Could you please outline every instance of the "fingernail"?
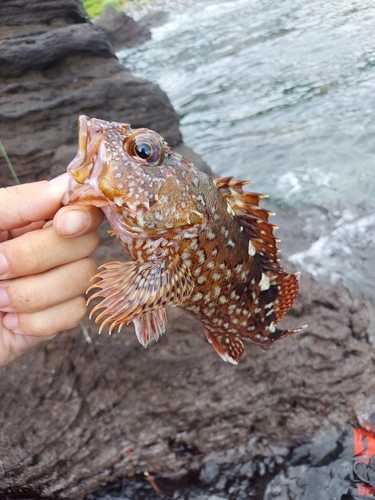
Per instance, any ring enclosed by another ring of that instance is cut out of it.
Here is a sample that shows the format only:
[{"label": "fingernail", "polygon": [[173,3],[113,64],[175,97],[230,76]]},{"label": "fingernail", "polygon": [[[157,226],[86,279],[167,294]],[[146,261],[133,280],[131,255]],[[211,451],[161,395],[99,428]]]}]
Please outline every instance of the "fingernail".
[{"label": "fingernail", "polygon": [[0,309],[6,307],[7,307],[11,304],[10,303],[9,297],[7,292],[4,288],[0,288]]},{"label": "fingernail", "polygon": [[66,173],[64,173],[48,181],[49,183],[50,184],[54,186],[67,185],[68,179],[68,174]]},{"label": "fingernail", "polygon": [[14,313],[10,313],[5,315],[2,321],[3,322],[3,326],[9,330],[14,331],[18,329],[19,325],[19,319],[18,314]]},{"label": "fingernail", "polygon": [[65,212],[60,215],[57,224],[57,230],[60,235],[65,236],[77,234],[82,232],[88,227],[89,223],[89,217],[87,212],[79,210],[70,210]]},{"label": "fingernail", "polygon": [[8,263],[3,253],[0,253],[0,278],[8,273]]}]

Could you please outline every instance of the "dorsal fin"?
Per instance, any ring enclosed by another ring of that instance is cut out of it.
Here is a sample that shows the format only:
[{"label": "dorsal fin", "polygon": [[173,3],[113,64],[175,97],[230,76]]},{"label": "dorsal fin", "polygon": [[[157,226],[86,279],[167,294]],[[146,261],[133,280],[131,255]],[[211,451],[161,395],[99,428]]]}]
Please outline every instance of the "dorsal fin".
[{"label": "dorsal fin", "polygon": [[260,200],[269,196],[256,193],[243,191],[243,185],[252,184],[251,181],[238,180],[233,176],[215,179],[214,182],[229,205],[233,210],[243,228],[254,250],[254,254],[256,253],[264,270],[275,270],[282,271],[277,254],[279,251],[276,245],[280,241],[274,236],[273,231],[278,228],[267,221],[274,213],[259,207]]}]

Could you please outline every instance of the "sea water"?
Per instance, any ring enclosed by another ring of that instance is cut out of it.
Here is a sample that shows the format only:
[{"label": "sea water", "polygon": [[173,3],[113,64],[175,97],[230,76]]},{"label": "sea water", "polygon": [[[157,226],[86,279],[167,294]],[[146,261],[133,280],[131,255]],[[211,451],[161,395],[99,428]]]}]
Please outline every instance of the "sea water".
[{"label": "sea water", "polygon": [[253,180],[258,191],[269,194],[273,202],[280,205],[312,204],[320,206],[367,204],[375,199],[375,2],[362,0],[302,0],[298,2],[290,0],[237,0],[227,1],[207,0],[196,3],[181,11],[173,12],[165,24],[152,30],[152,39],[140,46],[120,53],[120,60],[133,74],[157,83],[165,90],[181,119],[181,129],[185,143],[201,155],[218,175],[236,174],[240,177]]}]

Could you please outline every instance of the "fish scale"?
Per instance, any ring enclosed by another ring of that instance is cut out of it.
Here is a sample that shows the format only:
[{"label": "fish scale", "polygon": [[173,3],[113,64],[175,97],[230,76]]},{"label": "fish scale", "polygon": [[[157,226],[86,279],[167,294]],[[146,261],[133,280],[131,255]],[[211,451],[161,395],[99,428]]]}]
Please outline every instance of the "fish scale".
[{"label": "fish scale", "polygon": [[98,313],[95,322],[101,322],[99,332],[108,324],[110,334],[116,326],[120,332],[123,325],[133,321],[138,339],[146,348],[151,341],[157,341],[166,329],[166,306],[179,306],[201,321],[207,339],[223,360],[237,364],[244,351],[243,339],[250,339],[266,350],[277,340],[301,331],[302,327],[286,330],[277,329],[276,324],[290,308],[298,294],[299,275],[285,273],[277,255],[277,240],[272,232],[277,228],[268,222],[271,213],[259,206],[260,200],[266,196],[242,190],[251,181],[241,181],[233,177],[213,179],[171,149],[160,135],[147,129],[132,129],[130,125],[79,116],[79,146],[77,154],[68,167],[70,178],[68,188],[63,199],[64,204],[93,204],[102,208],[112,227],[111,235],[116,235],[131,261],[104,263],[103,270],[96,275],[97,280],[87,291],[96,290],[87,302],[97,298],[102,300],[91,310],[91,315]]}]

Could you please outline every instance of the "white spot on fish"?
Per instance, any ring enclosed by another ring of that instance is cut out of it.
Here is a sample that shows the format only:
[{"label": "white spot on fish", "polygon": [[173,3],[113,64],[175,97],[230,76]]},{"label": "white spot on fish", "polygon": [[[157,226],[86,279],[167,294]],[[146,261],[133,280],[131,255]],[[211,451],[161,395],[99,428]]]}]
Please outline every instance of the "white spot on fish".
[{"label": "white spot on fish", "polygon": [[193,273],[195,277],[197,277],[201,275],[202,268],[200,267],[199,267],[195,269],[194,273]]},{"label": "white spot on fish", "polygon": [[231,204],[227,203],[227,212],[233,216],[235,216],[236,215],[234,211],[230,205]]},{"label": "white spot on fish", "polygon": [[250,256],[254,256],[256,254],[256,250],[252,242],[250,240],[249,242],[248,249],[248,253]]},{"label": "white spot on fish", "polygon": [[210,308],[206,308],[202,311],[209,317],[210,317],[214,314],[215,310],[214,308],[208,309]]},{"label": "white spot on fish", "polygon": [[197,314],[200,312],[200,308],[197,306],[192,306],[194,305],[190,306],[186,309],[188,309],[193,312]]},{"label": "white spot on fish", "polygon": [[270,280],[269,278],[266,274],[262,273],[262,275],[261,279],[259,283],[260,289],[263,291],[268,290],[270,287]]},{"label": "white spot on fish", "polygon": [[196,302],[202,299],[203,298],[203,294],[201,292],[197,292],[192,298],[193,301]]},{"label": "white spot on fish", "polygon": [[206,258],[206,256],[203,250],[198,250],[197,252],[198,260],[199,264],[203,264],[205,262]]},{"label": "white spot on fish", "polygon": [[198,241],[195,237],[191,242],[190,244],[190,248],[193,250],[197,250],[198,246]]},{"label": "white spot on fish", "polygon": [[118,206],[122,206],[124,202],[124,199],[121,197],[117,197],[117,196],[113,198],[114,203]]},{"label": "white spot on fish", "polygon": [[273,332],[271,333],[275,332],[276,328],[274,322],[271,322],[270,325],[265,328],[267,331],[267,329],[271,332]]},{"label": "white spot on fish", "polygon": [[229,234],[229,231],[224,227],[221,228],[222,235],[223,233],[226,238],[227,238]]}]

